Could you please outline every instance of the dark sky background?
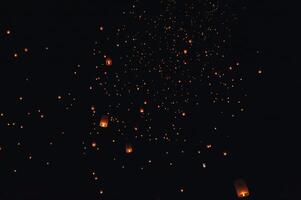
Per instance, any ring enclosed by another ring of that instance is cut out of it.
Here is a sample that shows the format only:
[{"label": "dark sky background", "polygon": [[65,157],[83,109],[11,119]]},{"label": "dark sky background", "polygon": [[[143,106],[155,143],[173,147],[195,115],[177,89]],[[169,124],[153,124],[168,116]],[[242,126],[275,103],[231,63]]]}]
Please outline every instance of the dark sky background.
[{"label": "dark sky background", "polygon": [[[90,71],[84,68],[91,63],[89,55],[93,46],[93,42],[100,37],[98,29],[102,24],[107,31],[123,23],[121,11],[129,5],[128,1],[115,1],[63,2],[58,1],[36,2],[14,2],[1,4],[0,22],[0,79],[1,99],[0,112],[9,113],[11,119],[19,120],[24,117],[19,114],[35,108],[47,109],[46,113],[47,121],[33,120],[25,120],[28,127],[20,135],[19,130],[6,127],[6,120],[0,119],[0,199],[140,199],[235,199],[233,180],[242,177],[248,181],[252,199],[299,199],[298,192],[300,186],[299,142],[300,124],[300,80],[298,67],[299,41],[300,32],[298,26],[297,5],[282,2],[254,1],[245,1],[246,10],[240,13],[238,22],[233,25],[233,51],[240,59],[246,79],[245,84],[247,99],[247,112],[233,121],[226,119],[220,123],[225,132],[231,133],[231,151],[229,160],[221,162],[213,156],[208,158],[214,164],[205,171],[200,170],[192,157],[184,156],[176,168],[170,169],[159,162],[141,174],[134,166],[123,170],[112,162],[103,163],[106,159],[99,161],[92,160],[98,156],[93,154],[87,159],[82,156],[82,141],[87,138],[90,121],[87,110],[91,105],[91,97],[85,97]],[[67,91],[81,98],[72,112],[60,112],[56,96]],[[9,56],[15,49],[29,47],[29,57],[17,62]],[[139,159],[145,157],[150,148],[144,143],[139,143],[136,148],[145,150],[145,154],[139,153],[130,158],[129,165],[136,166]],[[100,186],[91,181],[91,165],[103,173],[105,180]],[[84,81],[74,82],[69,73],[80,63]],[[196,110],[196,119],[189,122],[189,129],[200,130]],[[21,96],[25,96],[26,105],[19,106],[15,99]],[[255,71],[258,64],[263,71],[263,76],[258,78]],[[158,4],[147,2],[148,9],[156,11]],[[8,29],[12,30],[12,37],[7,39],[4,32]],[[55,145],[46,150],[45,144],[55,140]],[[29,144],[25,147],[15,147],[18,141]],[[32,152],[33,160],[28,162],[27,152]],[[24,82],[24,77],[34,77],[28,84]],[[158,145],[156,150],[165,149],[164,145]],[[170,159],[178,159],[179,155],[173,154]],[[106,102],[100,94],[98,102]],[[209,117],[202,122],[212,124]],[[99,188],[103,188],[104,194],[99,196]],[[257,50],[262,52],[259,57],[254,54]],[[218,144],[223,144],[224,140],[216,139]],[[185,191],[182,195],[178,190],[183,187]],[[154,160],[158,154],[150,153]],[[59,133],[63,130],[67,133],[63,136]],[[194,148],[187,145],[188,152]],[[210,113],[209,107],[204,113]],[[49,160],[50,166],[44,164]],[[102,154],[104,158],[110,155]],[[17,168],[17,173],[12,172]]]}]

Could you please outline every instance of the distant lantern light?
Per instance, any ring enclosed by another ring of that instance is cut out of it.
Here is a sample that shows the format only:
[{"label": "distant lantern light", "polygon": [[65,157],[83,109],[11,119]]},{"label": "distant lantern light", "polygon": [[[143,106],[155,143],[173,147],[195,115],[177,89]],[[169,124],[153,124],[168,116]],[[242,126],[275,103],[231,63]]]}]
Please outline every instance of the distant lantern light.
[{"label": "distant lantern light", "polygon": [[106,66],[112,66],[112,59],[110,58],[106,58],[105,62]]},{"label": "distant lantern light", "polygon": [[103,115],[100,120],[99,126],[103,128],[107,128],[108,126],[109,121],[108,116],[104,115]]},{"label": "distant lantern light", "polygon": [[98,147],[97,146],[97,143],[96,142],[92,142],[91,146],[94,148]]},{"label": "distant lantern light", "polygon": [[139,111],[139,112],[143,114],[144,112],[144,108],[140,108]]},{"label": "distant lantern light", "polygon": [[130,154],[133,153],[134,150],[132,145],[130,144],[126,144],[125,149],[126,154]]},{"label": "distant lantern light", "polygon": [[188,52],[187,48],[186,50],[185,48],[183,52],[185,53],[183,54],[185,54],[189,53]]},{"label": "distant lantern light", "polygon": [[243,179],[239,179],[235,181],[234,184],[234,185],[238,198],[245,198],[249,196],[250,195],[249,190],[246,183]]},{"label": "distant lantern light", "polygon": [[10,30],[6,30],[6,34],[9,35],[11,34],[11,31]]}]

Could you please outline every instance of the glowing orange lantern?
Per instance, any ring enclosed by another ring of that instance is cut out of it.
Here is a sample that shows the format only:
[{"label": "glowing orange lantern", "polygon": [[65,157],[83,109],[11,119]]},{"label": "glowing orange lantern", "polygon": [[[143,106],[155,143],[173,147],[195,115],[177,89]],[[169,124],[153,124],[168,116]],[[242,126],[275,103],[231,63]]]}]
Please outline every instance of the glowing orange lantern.
[{"label": "glowing orange lantern", "polygon": [[103,115],[100,120],[99,126],[103,128],[107,128],[108,127],[108,123],[109,121],[108,116],[104,115]]},{"label": "glowing orange lantern", "polygon": [[94,148],[98,147],[97,146],[97,143],[96,142],[92,142],[91,146]]},{"label": "glowing orange lantern", "polygon": [[234,186],[236,190],[237,196],[240,198],[245,198],[249,196],[250,195],[249,190],[245,181],[241,179],[239,179],[234,182]]},{"label": "glowing orange lantern", "polygon": [[106,66],[112,66],[112,59],[110,58],[106,58],[105,62]]},{"label": "glowing orange lantern", "polygon": [[126,144],[125,149],[126,154],[130,154],[133,153],[133,146],[130,144]]}]

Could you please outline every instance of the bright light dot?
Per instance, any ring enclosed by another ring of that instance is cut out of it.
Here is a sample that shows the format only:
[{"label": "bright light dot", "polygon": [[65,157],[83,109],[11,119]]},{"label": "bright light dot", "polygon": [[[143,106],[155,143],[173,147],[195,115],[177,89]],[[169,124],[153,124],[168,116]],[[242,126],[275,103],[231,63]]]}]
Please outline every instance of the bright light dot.
[{"label": "bright light dot", "polygon": [[92,142],[91,146],[94,148],[97,146],[96,142]]},{"label": "bright light dot", "polygon": [[144,113],[144,108],[140,108],[139,111],[140,113]]}]

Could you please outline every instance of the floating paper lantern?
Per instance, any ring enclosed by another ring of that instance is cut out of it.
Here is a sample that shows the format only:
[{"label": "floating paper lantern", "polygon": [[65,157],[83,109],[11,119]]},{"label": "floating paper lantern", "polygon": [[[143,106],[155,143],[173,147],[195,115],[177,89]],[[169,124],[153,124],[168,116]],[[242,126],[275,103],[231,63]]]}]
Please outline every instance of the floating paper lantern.
[{"label": "floating paper lantern", "polygon": [[92,142],[91,146],[94,148],[98,147],[97,146],[97,143],[96,142]]},{"label": "floating paper lantern", "polygon": [[112,59],[110,58],[106,58],[105,62],[106,66],[112,66]]},{"label": "floating paper lantern", "polygon": [[144,108],[141,107],[139,110],[139,112],[143,114],[144,112]]},{"label": "floating paper lantern", "polygon": [[103,128],[104,128],[108,127],[108,123],[109,121],[108,116],[104,115],[103,115],[100,120],[99,126]]},{"label": "floating paper lantern", "polygon": [[250,195],[249,190],[246,183],[243,179],[239,179],[234,182],[234,187],[235,187],[238,198],[245,198],[249,196]]},{"label": "floating paper lantern", "polygon": [[130,154],[133,153],[133,146],[130,144],[126,144],[125,149],[126,154]]}]

